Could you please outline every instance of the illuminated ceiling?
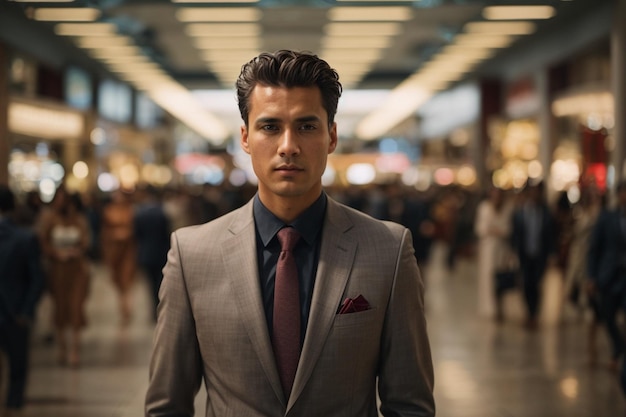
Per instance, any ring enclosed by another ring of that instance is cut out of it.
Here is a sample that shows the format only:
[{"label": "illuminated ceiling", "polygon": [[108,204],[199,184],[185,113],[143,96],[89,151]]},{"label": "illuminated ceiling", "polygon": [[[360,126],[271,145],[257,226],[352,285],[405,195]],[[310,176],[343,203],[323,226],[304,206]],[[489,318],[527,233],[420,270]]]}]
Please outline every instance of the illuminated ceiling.
[{"label": "illuminated ceiling", "polygon": [[[242,64],[260,51],[271,51],[285,48],[312,51],[327,59],[338,71],[346,89],[377,90],[370,106],[360,103],[360,113],[340,104],[339,124],[343,112],[349,114],[351,130],[345,133],[365,140],[380,137],[410,116],[431,96],[470,76],[504,50],[515,46],[521,39],[541,35],[541,31],[560,24],[569,17],[597,5],[598,1],[582,0],[524,1],[424,0],[406,1],[302,0],[193,1],[163,0],[97,0],[27,1],[11,1],[14,8],[99,62],[119,78],[146,92],[156,103],[216,144],[237,132],[197,96],[189,93],[193,90],[230,90]],[[522,4],[525,8],[502,7]],[[226,104],[236,110],[234,101]],[[381,96],[380,90],[392,91]]]}]

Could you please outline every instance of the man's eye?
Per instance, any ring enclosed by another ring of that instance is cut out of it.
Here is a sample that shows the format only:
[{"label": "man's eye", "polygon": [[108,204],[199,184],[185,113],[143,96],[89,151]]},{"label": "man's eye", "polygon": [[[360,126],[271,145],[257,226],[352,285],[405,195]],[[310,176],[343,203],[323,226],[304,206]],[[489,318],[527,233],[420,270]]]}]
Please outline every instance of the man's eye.
[{"label": "man's eye", "polygon": [[305,124],[300,127],[301,130],[312,130],[316,129],[316,126],[312,124]]},{"label": "man's eye", "polygon": [[268,124],[266,125],[262,125],[261,128],[262,130],[267,131],[274,131],[278,130],[278,127],[274,125]]}]

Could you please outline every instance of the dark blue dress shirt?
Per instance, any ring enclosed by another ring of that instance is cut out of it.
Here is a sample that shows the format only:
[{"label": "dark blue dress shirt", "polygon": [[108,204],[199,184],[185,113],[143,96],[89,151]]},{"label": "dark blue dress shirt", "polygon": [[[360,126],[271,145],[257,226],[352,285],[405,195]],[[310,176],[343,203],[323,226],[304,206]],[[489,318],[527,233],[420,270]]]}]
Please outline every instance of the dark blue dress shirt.
[{"label": "dark blue dress shirt", "polygon": [[[293,227],[300,233],[301,237],[294,249],[294,254],[298,270],[301,316],[301,346],[303,342],[306,330],[319,258],[321,235],[327,200],[325,193],[322,193],[319,198],[294,221],[288,225]],[[253,206],[256,231],[256,244],[260,284],[266,318],[270,335],[272,336],[274,293],[276,266],[280,252],[280,245],[276,236],[277,232],[286,225],[283,221],[279,219],[262,204],[257,194],[254,198]]]}]

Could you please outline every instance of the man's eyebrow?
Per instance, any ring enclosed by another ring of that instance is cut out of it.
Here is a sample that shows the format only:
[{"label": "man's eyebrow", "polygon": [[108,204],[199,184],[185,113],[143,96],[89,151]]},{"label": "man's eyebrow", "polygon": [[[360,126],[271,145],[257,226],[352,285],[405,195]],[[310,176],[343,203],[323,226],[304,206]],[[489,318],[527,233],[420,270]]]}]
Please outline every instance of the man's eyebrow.
[{"label": "man's eyebrow", "polygon": [[255,124],[272,123],[276,123],[282,121],[278,118],[270,117],[262,117],[255,120]]},{"label": "man's eyebrow", "polygon": [[[271,117],[261,117],[255,120],[256,125],[257,124],[272,123],[279,123],[283,121],[279,118]],[[311,116],[303,116],[296,119],[296,122],[302,123],[303,122],[318,122],[322,120],[319,117],[314,115],[309,115]]]},{"label": "man's eyebrow", "polygon": [[311,115],[309,116],[304,116],[296,119],[297,122],[319,122],[320,120],[319,116]]}]

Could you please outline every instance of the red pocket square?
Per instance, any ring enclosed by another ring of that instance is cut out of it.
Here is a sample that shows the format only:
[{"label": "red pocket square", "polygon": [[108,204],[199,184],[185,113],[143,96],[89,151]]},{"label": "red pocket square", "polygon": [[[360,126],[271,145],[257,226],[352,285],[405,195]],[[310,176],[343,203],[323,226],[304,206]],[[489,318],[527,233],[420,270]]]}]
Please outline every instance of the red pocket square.
[{"label": "red pocket square", "polygon": [[370,306],[367,300],[361,295],[358,295],[355,299],[347,298],[345,299],[340,308],[338,314],[343,314],[359,312],[364,311],[370,309]]}]

